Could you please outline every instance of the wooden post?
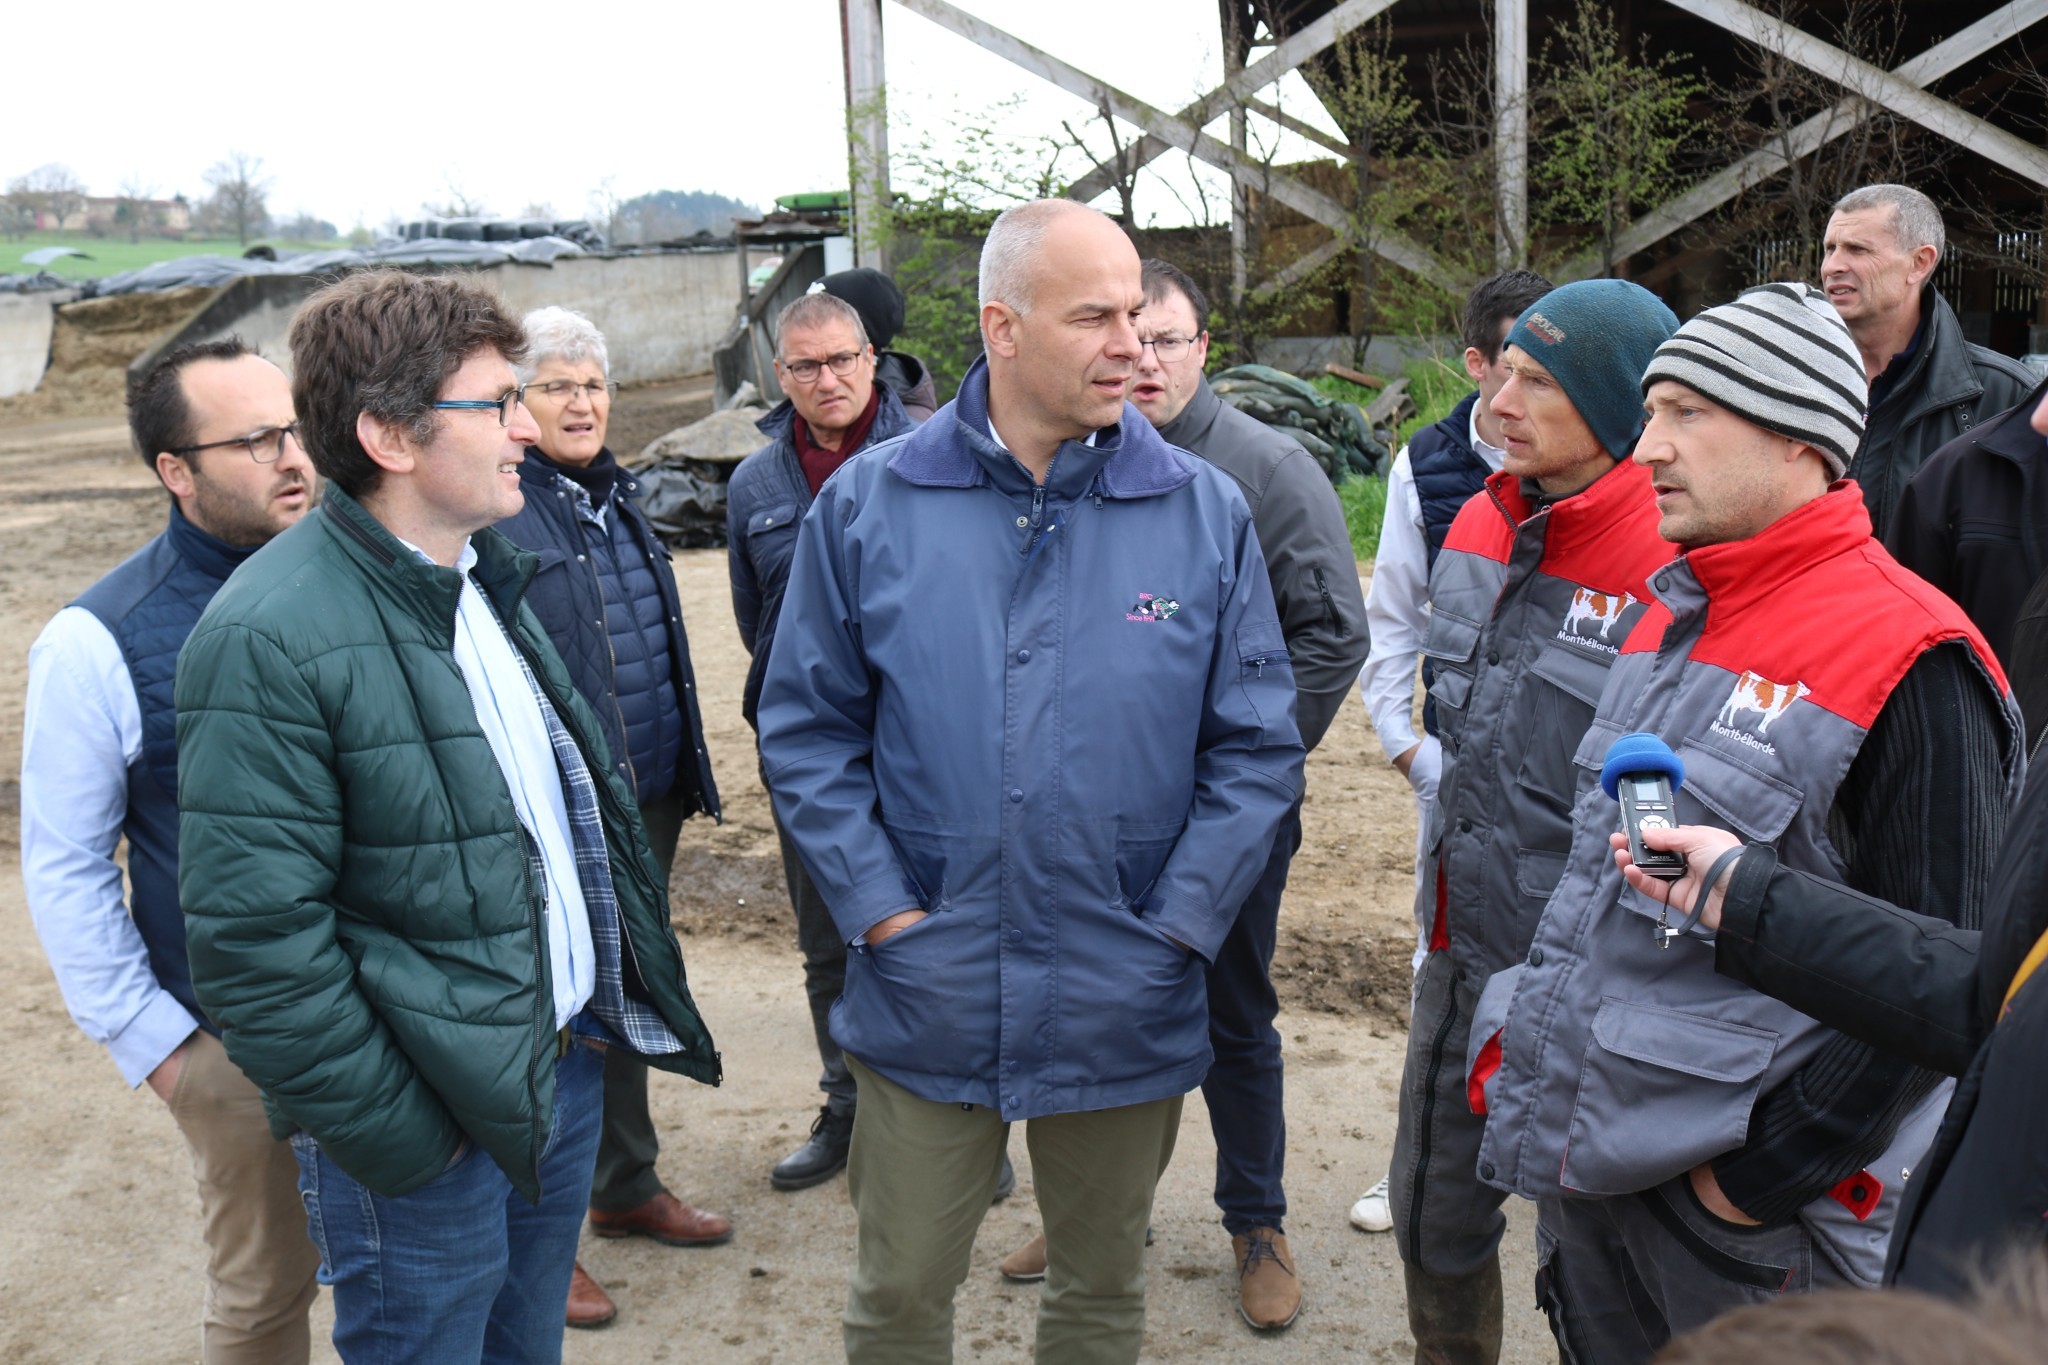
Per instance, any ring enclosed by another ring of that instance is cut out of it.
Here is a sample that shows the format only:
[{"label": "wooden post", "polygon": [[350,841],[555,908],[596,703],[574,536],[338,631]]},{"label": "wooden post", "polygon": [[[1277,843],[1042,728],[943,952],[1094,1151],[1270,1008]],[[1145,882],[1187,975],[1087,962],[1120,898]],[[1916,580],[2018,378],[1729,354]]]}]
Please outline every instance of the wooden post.
[{"label": "wooden post", "polygon": [[[1240,318],[1248,286],[1248,234],[1249,194],[1241,183],[1233,177],[1231,184],[1230,240],[1232,318]],[[1241,75],[1249,45],[1239,26],[1240,11],[1234,4],[1228,12],[1227,28],[1223,35],[1226,86]],[[1234,99],[1229,108],[1229,145],[1241,160],[1247,150],[1247,131],[1245,107],[1242,99]]]},{"label": "wooden post", "polygon": [[850,187],[853,209],[855,258],[858,264],[888,271],[886,238],[890,197],[885,90],[885,66],[881,0],[840,0],[845,71]]},{"label": "wooden post", "polygon": [[1495,0],[1495,68],[1497,208],[1496,264],[1503,270],[1526,263],[1528,239],[1527,182],[1529,112],[1527,94],[1527,0]]}]

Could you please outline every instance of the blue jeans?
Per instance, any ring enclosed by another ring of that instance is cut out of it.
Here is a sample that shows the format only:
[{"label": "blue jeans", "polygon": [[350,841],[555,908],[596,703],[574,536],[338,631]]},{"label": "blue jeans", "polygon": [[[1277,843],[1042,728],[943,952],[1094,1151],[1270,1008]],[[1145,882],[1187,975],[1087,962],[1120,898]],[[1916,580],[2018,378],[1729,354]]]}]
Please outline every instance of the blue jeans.
[{"label": "blue jeans", "polygon": [[1274,1023],[1279,1005],[1270,978],[1280,906],[1292,859],[1302,840],[1298,802],[1282,821],[1264,869],[1207,972],[1209,1035],[1215,1059],[1202,1084],[1217,1150],[1215,1196],[1226,1229],[1235,1237],[1262,1226],[1282,1232],[1287,1206],[1282,1184],[1286,1146],[1281,1041]]},{"label": "blue jeans", "polygon": [[541,1201],[535,1206],[516,1193],[494,1160],[468,1140],[445,1172],[403,1196],[380,1196],[347,1175],[303,1132],[292,1138],[311,1237],[321,1254],[319,1281],[334,1288],[334,1347],[348,1365],[559,1362],[561,1356],[567,1296],[601,1128],[603,1060],[600,1049],[580,1039],[556,1064],[556,1107],[540,1163]]}]

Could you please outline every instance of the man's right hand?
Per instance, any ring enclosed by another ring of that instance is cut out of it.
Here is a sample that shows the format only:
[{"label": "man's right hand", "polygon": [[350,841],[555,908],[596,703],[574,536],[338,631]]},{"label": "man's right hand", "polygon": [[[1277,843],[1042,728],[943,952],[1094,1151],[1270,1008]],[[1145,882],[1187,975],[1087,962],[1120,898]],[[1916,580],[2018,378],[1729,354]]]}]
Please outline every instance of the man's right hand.
[{"label": "man's right hand", "polygon": [[146,1078],[146,1083],[165,1105],[170,1105],[190,1044],[189,1039],[177,1046]]},{"label": "man's right hand", "polygon": [[863,936],[870,948],[926,917],[926,912],[919,909],[911,909],[891,915],[869,928]]}]

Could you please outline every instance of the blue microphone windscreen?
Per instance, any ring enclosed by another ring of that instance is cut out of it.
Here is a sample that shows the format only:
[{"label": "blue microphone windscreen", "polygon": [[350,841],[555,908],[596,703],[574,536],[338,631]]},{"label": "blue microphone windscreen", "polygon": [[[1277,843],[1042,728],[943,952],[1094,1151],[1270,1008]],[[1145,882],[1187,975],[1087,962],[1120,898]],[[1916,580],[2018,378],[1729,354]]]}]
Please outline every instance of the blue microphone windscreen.
[{"label": "blue microphone windscreen", "polygon": [[1645,732],[1631,732],[1615,739],[1608,750],[1601,772],[1602,789],[1610,799],[1618,799],[1618,783],[1624,777],[1635,774],[1655,773],[1667,777],[1674,792],[1683,786],[1685,772],[1683,762],[1659,736]]}]

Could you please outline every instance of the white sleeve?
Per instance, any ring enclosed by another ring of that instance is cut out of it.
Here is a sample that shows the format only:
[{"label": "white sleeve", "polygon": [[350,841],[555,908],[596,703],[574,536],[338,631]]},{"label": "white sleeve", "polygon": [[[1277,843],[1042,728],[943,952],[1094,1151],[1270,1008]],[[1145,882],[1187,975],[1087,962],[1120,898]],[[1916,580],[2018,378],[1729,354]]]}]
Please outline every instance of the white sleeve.
[{"label": "white sleeve", "polygon": [[122,869],[114,860],[127,810],[129,768],[141,751],[141,719],[135,691],[117,643],[96,616],[69,606],[55,616],[30,649],[23,741],[20,835],[22,868],[30,913],[67,1007],[82,1032],[108,1049],[128,1085],[138,1085],[198,1026],[191,1014],[158,983],[123,897]]},{"label": "white sleeve", "polygon": [[1372,647],[1358,679],[1361,695],[1386,756],[1391,760],[1419,742],[1411,721],[1418,661],[1428,626],[1428,558],[1419,497],[1415,490],[1407,449],[1401,450],[1390,471],[1380,541],[1365,605]]}]

